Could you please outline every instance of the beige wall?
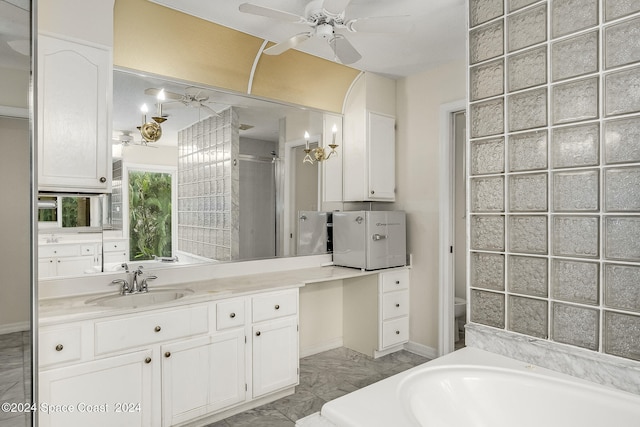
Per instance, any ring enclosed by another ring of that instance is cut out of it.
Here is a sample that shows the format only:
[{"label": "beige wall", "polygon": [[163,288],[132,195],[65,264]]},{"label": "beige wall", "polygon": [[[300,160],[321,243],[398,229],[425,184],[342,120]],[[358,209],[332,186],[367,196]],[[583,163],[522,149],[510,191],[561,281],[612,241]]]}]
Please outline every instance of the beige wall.
[{"label": "beige wall", "polygon": [[19,119],[0,117],[0,137],[3,153],[0,157],[0,190],[3,200],[0,216],[1,234],[5,243],[0,246],[0,268],[2,275],[0,282],[0,327],[7,327],[13,330],[21,329],[29,322],[30,316],[30,181],[30,171],[28,167],[30,160],[29,123],[27,119]]},{"label": "beige wall", "polygon": [[438,285],[439,269],[438,246],[439,224],[439,115],[440,105],[466,98],[465,61],[456,61],[397,81],[397,131],[396,166],[397,196],[394,208],[407,211],[408,252],[413,254],[413,267],[411,271],[411,298],[410,341],[437,349],[438,345]]}]

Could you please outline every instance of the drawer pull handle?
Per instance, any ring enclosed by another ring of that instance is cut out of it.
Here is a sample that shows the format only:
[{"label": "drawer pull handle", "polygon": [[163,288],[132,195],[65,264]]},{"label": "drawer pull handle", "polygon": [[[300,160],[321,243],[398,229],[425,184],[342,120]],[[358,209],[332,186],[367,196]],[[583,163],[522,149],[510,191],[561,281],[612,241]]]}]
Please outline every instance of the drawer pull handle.
[{"label": "drawer pull handle", "polygon": [[231,313],[230,314],[230,318],[235,318],[236,316],[237,315],[233,312]]},{"label": "drawer pull handle", "polygon": [[151,362],[151,357],[146,357],[144,361],[146,364],[152,363]]},{"label": "drawer pull handle", "polygon": [[171,354],[168,350],[167,353],[166,351],[164,355],[167,359],[168,358],[172,355]]},{"label": "drawer pull handle", "polygon": [[398,330],[396,330],[396,335],[399,335],[400,333],[400,331]]},{"label": "drawer pull handle", "polygon": [[154,328],[155,332],[159,332],[161,331],[161,327],[159,326],[157,326]]},{"label": "drawer pull handle", "polygon": [[56,344],[55,350],[58,351],[62,351],[64,347],[63,346],[62,344],[58,344],[57,346]]},{"label": "drawer pull handle", "polygon": [[398,304],[397,302],[395,305],[396,308],[399,308],[400,306],[399,302]]},{"label": "drawer pull handle", "polygon": [[280,305],[278,304],[276,304],[274,308],[276,309],[274,310],[279,310],[280,309]]},{"label": "drawer pull handle", "polygon": [[256,333],[256,336],[260,336],[261,334],[260,330],[259,332],[258,330]]}]

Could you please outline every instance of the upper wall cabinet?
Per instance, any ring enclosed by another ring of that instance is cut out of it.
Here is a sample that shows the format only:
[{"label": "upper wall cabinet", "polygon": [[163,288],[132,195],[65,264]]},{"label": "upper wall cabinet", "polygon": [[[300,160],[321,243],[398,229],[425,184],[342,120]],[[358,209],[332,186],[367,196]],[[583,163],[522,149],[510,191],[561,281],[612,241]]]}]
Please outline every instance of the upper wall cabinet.
[{"label": "upper wall cabinet", "polygon": [[376,75],[367,73],[360,76],[353,86],[345,101],[344,128],[344,158],[343,162],[344,174],[344,201],[395,201],[395,81]]},{"label": "upper wall cabinet", "polygon": [[111,146],[112,48],[91,43],[40,33],[38,37],[37,91],[38,101],[37,133],[38,139],[38,186],[40,191],[84,192],[95,193],[109,192],[111,188],[111,170],[110,166]]}]

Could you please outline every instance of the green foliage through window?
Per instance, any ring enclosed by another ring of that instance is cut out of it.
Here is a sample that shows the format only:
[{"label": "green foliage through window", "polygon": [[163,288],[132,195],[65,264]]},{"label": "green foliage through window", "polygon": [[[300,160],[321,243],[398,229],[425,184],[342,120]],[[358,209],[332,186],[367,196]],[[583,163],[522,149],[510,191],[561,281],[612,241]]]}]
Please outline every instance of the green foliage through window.
[{"label": "green foliage through window", "polygon": [[153,255],[168,257],[172,256],[171,235],[171,225],[172,197],[171,174],[163,173],[136,171],[129,171],[129,193],[130,247],[132,259],[141,260],[153,259]]}]

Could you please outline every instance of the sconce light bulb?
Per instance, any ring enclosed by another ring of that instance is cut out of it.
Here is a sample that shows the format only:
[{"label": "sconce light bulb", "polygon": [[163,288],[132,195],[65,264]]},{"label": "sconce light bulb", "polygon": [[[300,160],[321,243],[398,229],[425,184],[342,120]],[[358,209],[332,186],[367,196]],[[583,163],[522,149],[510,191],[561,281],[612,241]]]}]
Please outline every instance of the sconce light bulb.
[{"label": "sconce light bulb", "polygon": [[335,124],[333,124],[332,129],[332,133],[335,134],[337,133],[337,125]]},{"label": "sconce light bulb", "polygon": [[310,138],[308,131],[305,131],[304,136],[305,140],[309,140],[309,136]]},{"label": "sconce light bulb", "polygon": [[165,93],[164,89],[161,89],[157,96],[157,99],[160,101],[164,101],[166,99],[165,94]]},{"label": "sconce light bulb", "polygon": [[148,112],[148,108],[146,104],[143,104],[140,109],[143,114],[146,114]]}]

